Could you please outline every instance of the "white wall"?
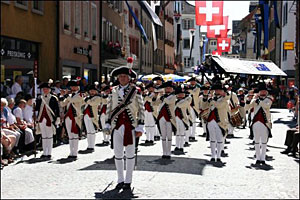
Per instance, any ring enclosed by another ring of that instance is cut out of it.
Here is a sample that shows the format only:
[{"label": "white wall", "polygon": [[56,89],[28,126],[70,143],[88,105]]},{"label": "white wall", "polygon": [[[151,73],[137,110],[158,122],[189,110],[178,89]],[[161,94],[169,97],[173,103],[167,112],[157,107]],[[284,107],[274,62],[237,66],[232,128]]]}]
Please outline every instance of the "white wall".
[{"label": "white wall", "polygon": [[[296,41],[296,28],[295,30],[296,22],[296,17],[293,12],[289,12],[288,13],[288,18],[287,22],[288,23],[283,26],[282,25],[282,34],[281,49],[282,47],[281,54],[281,67],[283,71],[290,70],[295,70],[294,66],[295,62],[295,51],[287,51],[287,58],[284,62],[283,58],[283,54],[284,52],[283,47],[283,43],[286,41],[291,41],[295,43]],[[286,2],[288,5],[288,11],[290,11],[289,10],[293,3],[293,1],[288,1],[284,0],[282,3],[282,8],[283,6],[282,13],[282,18],[280,22],[283,25],[284,11],[284,6]]]}]

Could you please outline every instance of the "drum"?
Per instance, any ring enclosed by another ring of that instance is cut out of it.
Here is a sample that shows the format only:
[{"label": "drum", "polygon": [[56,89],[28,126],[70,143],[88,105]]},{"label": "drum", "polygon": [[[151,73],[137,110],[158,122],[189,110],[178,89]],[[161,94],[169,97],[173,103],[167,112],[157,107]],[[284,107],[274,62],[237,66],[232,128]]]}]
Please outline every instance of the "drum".
[{"label": "drum", "polygon": [[233,127],[238,127],[242,125],[243,123],[243,118],[241,116],[239,111],[238,110],[234,112],[233,113],[230,118],[230,121]]},{"label": "drum", "polygon": [[209,111],[211,110],[207,109],[201,112],[201,120],[202,118],[204,122],[207,123],[208,117],[210,112]]}]

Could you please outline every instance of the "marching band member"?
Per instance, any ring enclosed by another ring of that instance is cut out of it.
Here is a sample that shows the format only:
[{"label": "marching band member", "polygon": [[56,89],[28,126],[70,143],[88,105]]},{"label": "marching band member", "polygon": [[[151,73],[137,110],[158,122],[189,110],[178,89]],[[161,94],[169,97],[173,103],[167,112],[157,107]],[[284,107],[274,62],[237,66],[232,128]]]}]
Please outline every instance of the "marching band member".
[{"label": "marching band member", "polygon": [[249,109],[254,108],[254,115],[252,121],[251,127],[250,127],[253,131],[255,144],[256,158],[256,163],[257,165],[261,164],[265,164],[266,151],[268,139],[272,137],[271,132],[271,128],[272,126],[270,109],[272,104],[272,96],[268,95],[268,92],[265,84],[264,83],[260,83],[258,87],[258,94],[253,98],[251,102],[247,102],[246,107],[251,108]]},{"label": "marching band member", "polygon": [[[135,149],[136,137],[140,137],[144,131],[144,114],[143,101],[140,89],[130,83],[130,78],[137,78],[137,74],[130,68],[126,66],[121,66],[111,71],[111,76],[117,76],[120,84],[113,88],[107,106],[107,115],[105,128],[105,132],[111,129],[115,159],[115,163],[118,175],[118,182],[116,189],[130,190],[131,188],[132,176],[134,168]],[[124,179],[124,148],[125,146],[126,164],[126,178]]]},{"label": "marching band member", "polygon": [[101,98],[98,94],[98,91],[95,85],[89,85],[88,90],[89,96],[84,99],[86,103],[85,108],[83,113],[83,117],[87,133],[87,139],[88,145],[87,150],[93,152],[94,150],[95,145],[96,133],[99,128],[98,117],[99,119],[98,112],[98,106],[99,106],[101,102]]},{"label": "marching band member", "polygon": [[71,90],[71,94],[67,94],[63,96],[60,96],[59,101],[60,99],[60,104],[62,107],[66,107],[66,110],[64,118],[66,130],[69,138],[70,152],[70,156],[69,154],[68,158],[77,159],[78,149],[78,142],[82,124],[82,113],[81,108],[84,103],[84,97],[82,93],[79,93],[79,86],[76,81],[69,81],[68,84],[69,85]]},{"label": "marching band member", "polygon": [[[236,110],[234,109],[239,109],[239,101],[237,96],[235,92],[232,91],[232,83],[230,83],[226,85],[227,87],[227,92],[228,92],[230,96],[229,100],[229,104],[230,110],[229,108],[228,118],[230,118],[232,111]],[[234,133],[233,135],[234,128],[232,123],[231,125],[230,119],[229,121],[228,132],[227,137],[231,137],[230,138],[234,137]]]},{"label": "marching band member", "polygon": [[[206,136],[206,123],[207,117],[206,117],[207,115],[206,114],[209,110],[209,104],[208,99],[209,101],[209,87],[207,86],[203,86],[199,89],[201,89],[202,93],[200,96],[199,101],[199,106],[201,118],[203,126],[203,136]],[[206,116],[203,115],[205,114]]]},{"label": "marching band member", "polygon": [[48,83],[44,83],[39,86],[39,87],[43,92],[43,94],[38,97],[36,101],[36,111],[38,111],[37,118],[38,127],[40,132],[41,132],[42,138],[42,143],[43,153],[41,157],[42,158],[51,158],[51,156],[53,145],[53,135],[55,135],[56,131],[56,127],[60,122],[59,114],[60,114],[59,108],[59,104],[58,100],[56,96],[50,93],[51,89],[50,84]]},{"label": "marching band member", "polygon": [[[228,118],[227,114],[229,110],[228,103],[228,101],[230,97],[225,91],[226,90],[222,85],[221,83],[213,85],[211,89],[215,91],[214,96],[210,101],[209,105],[210,109],[210,113],[208,117],[207,124],[207,139],[208,137],[210,141],[211,153],[211,157],[212,155],[211,161],[215,161],[216,156],[218,157],[217,158],[217,162],[221,162],[221,152],[223,148],[224,136],[228,129],[227,125],[228,123]],[[217,152],[217,156],[216,154],[216,150]]]},{"label": "marching band member", "polygon": [[178,87],[175,89],[175,93],[177,98],[175,105],[175,111],[176,129],[177,127],[176,136],[176,146],[175,151],[179,151],[183,153],[184,139],[186,131],[189,129],[189,121],[186,110],[190,105],[192,101],[192,97],[190,96],[186,96],[184,88],[180,87]]},{"label": "marching band member", "polygon": [[198,117],[199,113],[199,105],[200,87],[198,83],[197,85],[196,79],[197,78],[193,77],[187,81],[191,84],[190,85],[188,92],[189,91],[192,97],[191,107],[192,125],[191,130],[190,141],[195,141],[196,125],[196,120]]},{"label": "marching band member", "polygon": [[154,142],[154,137],[156,134],[156,120],[153,114],[154,109],[153,108],[152,104],[152,100],[155,94],[154,93],[154,87],[153,82],[151,82],[144,88],[148,90],[148,94],[144,97],[145,117],[145,123],[146,139],[145,143],[153,144]]},{"label": "marching band member", "polygon": [[[155,87],[154,92],[157,96],[158,94],[157,98],[161,98],[160,97],[163,93],[164,89],[160,87],[163,83],[164,81],[162,77],[160,76],[158,76],[152,79],[152,80],[154,84],[154,89]],[[156,120],[158,116],[158,112],[159,104],[155,105],[152,104],[153,108],[153,115]],[[157,120],[156,123],[156,129],[154,139],[155,141],[159,141],[160,139],[160,133],[159,135]]]},{"label": "marching band member", "polygon": [[164,88],[165,94],[159,98],[154,97],[153,101],[153,105],[159,105],[158,113],[158,119],[157,117],[158,125],[158,130],[159,130],[162,137],[163,159],[170,159],[171,157],[172,134],[173,130],[175,132],[176,127],[176,123],[174,113],[175,115],[174,110],[176,99],[176,97],[173,92],[174,91],[174,87],[172,81],[168,81],[164,83],[160,86]]},{"label": "marching band member", "polygon": [[240,104],[239,111],[241,116],[243,120],[243,129],[245,128],[246,124],[246,118],[245,103],[245,97],[244,90],[243,88],[239,88],[238,90],[238,94],[237,96],[239,100],[239,106]]},{"label": "marching band member", "polygon": [[[105,127],[106,114],[108,101],[110,93],[110,86],[106,86],[102,88],[101,101],[100,114],[99,112],[100,117],[100,121],[102,129],[106,128]],[[110,136],[104,132],[103,133],[103,144],[109,144]]]}]

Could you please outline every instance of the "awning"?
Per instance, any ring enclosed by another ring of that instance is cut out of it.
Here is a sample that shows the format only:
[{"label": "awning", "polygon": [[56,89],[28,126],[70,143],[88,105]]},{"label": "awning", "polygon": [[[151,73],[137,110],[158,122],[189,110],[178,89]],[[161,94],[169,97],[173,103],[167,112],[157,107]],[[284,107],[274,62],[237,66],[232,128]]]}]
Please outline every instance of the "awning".
[{"label": "awning", "polygon": [[248,74],[259,75],[280,76],[287,76],[287,74],[282,71],[278,66],[271,61],[248,60],[244,59],[229,58],[220,56],[212,56],[212,60],[216,62],[218,68],[219,67],[220,67],[225,70],[225,72],[229,73],[238,74]]}]

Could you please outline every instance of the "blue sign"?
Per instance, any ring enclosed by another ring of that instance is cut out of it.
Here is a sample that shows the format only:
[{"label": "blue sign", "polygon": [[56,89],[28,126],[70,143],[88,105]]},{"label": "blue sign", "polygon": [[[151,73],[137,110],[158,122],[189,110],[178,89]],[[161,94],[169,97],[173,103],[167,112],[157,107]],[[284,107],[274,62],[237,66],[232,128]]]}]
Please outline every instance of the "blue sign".
[{"label": "blue sign", "polygon": [[256,64],[255,67],[260,71],[270,71],[270,70],[266,65],[262,64]]}]

